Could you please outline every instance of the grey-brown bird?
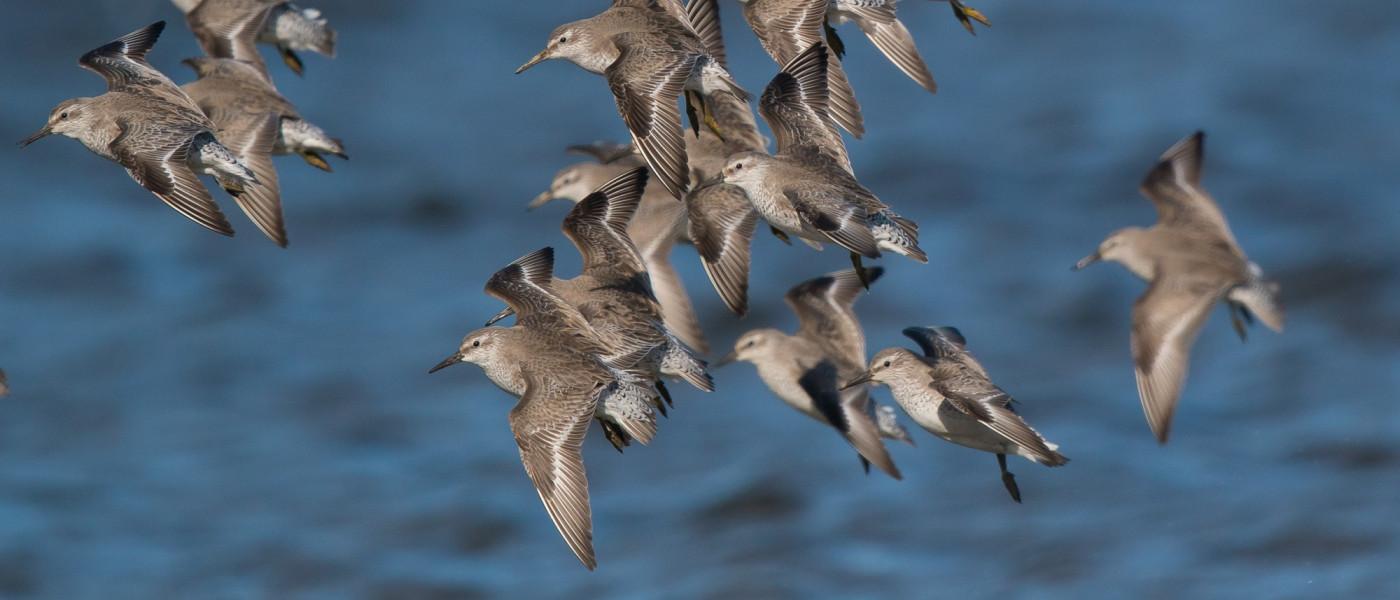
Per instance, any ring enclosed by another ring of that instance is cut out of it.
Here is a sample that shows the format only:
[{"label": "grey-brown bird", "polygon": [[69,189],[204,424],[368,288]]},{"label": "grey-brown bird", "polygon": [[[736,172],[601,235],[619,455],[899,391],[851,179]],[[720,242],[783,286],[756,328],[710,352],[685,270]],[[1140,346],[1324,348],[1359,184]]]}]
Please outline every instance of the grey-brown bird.
[{"label": "grey-brown bird", "polygon": [[896,401],[913,420],[926,430],[947,441],[963,446],[996,454],[1004,485],[1015,502],[1021,502],[1021,493],[1013,475],[1007,470],[1006,455],[1013,454],[1050,467],[1062,466],[1069,460],[1058,452],[1058,446],[1047,441],[1016,412],[1012,397],[994,384],[983,367],[966,349],[966,340],[957,329],[949,327],[910,327],[902,332],[918,343],[925,354],[921,357],[903,348],[890,348],[877,353],[870,363],[869,369],[846,383],[846,387],[858,387],[870,383],[882,384],[889,387]]},{"label": "grey-brown bird", "polygon": [[[622,174],[602,186],[576,205],[564,220],[563,231],[583,256],[583,272],[575,278],[553,280],[551,290],[580,311],[598,336],[613,349],[604,355],[605,362],[626,367],[657,383],[661,395],[669,401],[669,394],[660,379],[662,375],[680,379],[703,391],[713,391],[713,383],[704,362],[666,329],[641,256],[627,234],[628,227],[639,203],[646,183],[646,168],[640,167]],[[509,308],[489,321],[488,325],[510,314]],[[629,356],[638,357],[633,361],[624,361]]]},{"label": "grey-brown bird", "polygon": [[431,369],[430,373],[458,363],[476,363],[497,386],[520,399],[510,414],[510,424],[520,450],[521,460],[547,511],[568,546],[589,570],[598,565],[593,545],[588,486],[581,451],[590,420],[598,417],[611,437],[617,431],[608,429],[609,423],[646,444],[656,430],[648,402],[636,395],[637,388],[618,380],[616,372],[597,358],[596,336],[575,310],[549,291],[553,275],[553,250],[546,248],[524,256],[491,276],[485,291],[510,305],[518,318],[513,327],[486,327],[467,334],[457,352]]},{"label": "grey-brown bird", "polygon": [[1102,259],[1119,263],[1150,285],[1133,306],[1131,348],[1139,395],[1147,421],[1160,444],[1167,442],[1173,416],[1187,375],[1190,349],[1215,304],[1224,300],[1240,337],[1244,340],[1246,325],[1256,317],[1272,330],[1282,332],[1285,312],[1277,297],[1279,286],[1266,278],[1261,268],[1247,257],[1237,243],[1221,210],[1201,185],[1204,133],[1198,132],[1169,147],[1141,184],[1140,191],[1156,206],[1159,222],[1150,228],[1128,227],[1112,233],[1095,252],[1076,263],[1076,271]]},{"label": "grey-brown bird", "polygon": [[835,243],[849,251],[857,273],[864,273],[861,258],[878,258],[884,249],[924,262],[928,260],[918,243],[918,224],[899,215],[861,184],[827,140],[821,115],[827,98],[824,71],[828,68],[825,45],[818,42],[795,57],[766,87],[759,108],[778,139],[778,153],[772,156],[759,152],[744,152],[729,157],[719,180],[742,188],[760,215],[777,230],[795,236],[819,250],[823,242]]},{"label": "grey-brown bird", "polygon": [[[692,99],[698,99],[705,123],[722,136],[707,104],[718,94],[728,94],[747,100],[747,94],[724,67],[719,57],[712,54],[694,24],[713,21],[712,17],[677,13],[676,3],[635,0],[616,0],[600,15],[558,26],[552,33],[546,47],[515,71],[519,73],[547,59],[565,59],[588,71],[605,76],[638,152],[645,158],[655,178],[680,200],[690,184],[678,102],[684,92],[693,129],[699,129]],[[714,0],[701,0],[696,7],[713,6]]]},{"label": "grey-brown bird", "polygon": [[[303,75],[305,65],[296,52],[309,50],[333,58],[338,35],[318,9],[302,8],[293,3],[280,0],[171,0],[187,17],[187,21],[207,53],[211,56],[226,58],[241,58],[227,53],[231,49],[227,43],[226,33],[239,27],[240,20],[266,10],[266,18],[261,21],[255,34],[255,41],[275,46],[285,64],[297,75]],[[261,66],[263,60],[258,55],[255,60],[244,58]]]},{"label": "grey-brown bird", "polygon": [[108,92],[98,97],[68,99],[53,109],[45,127],[21,142],[22,147],[55,133],[77,139],[93,153],[122,165],[133,179],[183,215],[209,229],[231,237],[234,231],[196,174],[210,174],[229,194],[237,196],[260,184],[254,172],[239,159],[237,153],[217,140],[213,123],[181,88],[145,60],[166,25],[159,21],[82,55],[79,65],[102,76],[108,83]]},{"label": "grey-brown bird", "polygon": [[838,26],[847,23],[855,23],[884,56],[910,78],[931,93],[936,93],[937,85],[906,26],[899,19],[896,12],[897,0],[829,0],[827,15],[827,41],[834,53],[840,56],[844,53],[844,46],[832,25]]},{"label": "grey-brown bird", "polygon": [[[741,0],[745,18],[766,51],[778,65],[785,66],[792,62],[800,53],[825,39],[826,22],[829,5],[827,0]],[[822,57],[829,63],[823,76],[829,78],[830,99],[829,112],[837,124],[857,138],[864,135],[864,126],[860,106],[838,56],[833,52]]]},{"label": "grey-brown bird", "polygon": [[[799,328],[795,336],[770,328],[750,330],[737,339],[733,351],[717,364],[741,361],[754,363],[760,377],[772,392],[791,407],[833,428],[854,447],[867,471],[871,463],[895,479],[902,477],[883,444],[882,436],[913,443],[906,431],[892,418],[877,419],[877,407],[864,385],[842,390],[843,383],[858,376],[865,368],[865,338],[852,306],[863,290],[861,280],[852,270],[827,275],[802,282],[788,291],[784,299],[799,318]],[[877,267],[870,269],[870,280],[878,279],[883,270]]]},{"label": "grey-brown bird", "polygon": [[[686,205],[675,201],[662,185],[648,183],[627,234],[634,243],[646,266],[666,327],[687,345],[702,353],[707,351],[708,345],[693,304],[682,280],[671,261],[671,251],[677,242],[685,240]],[[646,165],[641,157],[633,153],[630,145],[607,142],[570,146],[569,152],[587,155],[595,159],[566,166],[556,174],[548,190],[536,196],[528,205],[533,209],[557,198],[576,204],[610,180],[631,169]],[[702,136],[712,135],[705,131]]]},{"label": "grey-brown bird", "polygon": [[195,87],[202,96],[196,98],[203,109],[210,106],[208,96],[217,95],[222,99],[234,94],[242,94],[278,113],[280,121],[274,154],[296,154],[313,166],[326,172],[333,171],[322,155],[327,154],[348,160],[342,141],[302,117],[293,104],[281,96],[272,82],[255,44],[266,21],[274,16],[286,3],[269,0],[207,0],[188,15],[190,24],[209,58],[226,59],[248,65],[246,69],[214,60],[191,59],[187,62],[202,79],[212,77],[217,80]]}]

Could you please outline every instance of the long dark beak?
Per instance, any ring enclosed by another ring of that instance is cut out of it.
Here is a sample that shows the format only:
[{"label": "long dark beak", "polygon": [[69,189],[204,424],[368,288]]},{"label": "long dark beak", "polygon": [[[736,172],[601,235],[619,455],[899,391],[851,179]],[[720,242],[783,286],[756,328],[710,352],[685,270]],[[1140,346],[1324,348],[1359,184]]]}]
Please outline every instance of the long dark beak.
[{"label": "long dark beak", "polygon": [[19,142],[19,146],[22,148],[27,146],[42,138],[46,137],[52,133],[51,127],[47,125],[32,135]]},{"label": "long dark beak", "polygon": [[527,210],[533,210],[553,200],[555,197],[552,191],[548,190],[537,195],[527,206]]},{"label": "long dark beak", "polygon": [[515,70],[515,74],[519,74],[540,63],[550,58],[550,50],[547,48],[538,53],[533,58]]},{"label": "long dark beak", "polygon": [[722,172],[713,177],[701,182],[698,187],[703,188],[725,183],[725,179]]},{"label": "long dark beak", "polygon": [[489,319],[485,324],[485,326],[491,326],[500,321],[515,314],[515,312],[511,307],[507,307]]},{"label": "long dark beak", "polygon": [[1075,271],[1081,270],[1096,262],[1100,261],[1102,257],[1097,251],[1079,260],[1071,269]]},{"label": "long dark beak", "polygon": [[872,372],[866,371],[848,382],[840,389],[843,390],[849,389],[861,385],[866,384],[872,381],[874,376]]},{"label": "long dark beak", "polygon": [[733,351],[719,359],[710,366],[716,368],[722,367],[737,361],[737,351]]},{"label": "long dark beak", "polygon": [[460,354],[455,354],[445,359],[429,370],[429,374],[433,373],[453,365],[460,363],[462,358]]}]

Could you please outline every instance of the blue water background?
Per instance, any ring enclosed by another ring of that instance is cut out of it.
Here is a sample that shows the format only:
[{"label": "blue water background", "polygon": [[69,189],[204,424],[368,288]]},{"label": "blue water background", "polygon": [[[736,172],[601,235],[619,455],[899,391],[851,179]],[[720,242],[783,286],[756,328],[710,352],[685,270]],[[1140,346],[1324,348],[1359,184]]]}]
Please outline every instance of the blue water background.
[{"label": "blue water background", "polygon": [[[1074,460],[1056,471],[1013,458],[1026,504],[1008,501],[991,457],[916,432],[918,448],[893,447],[905,481],[861,473],[849,447],[769,394],[747,364],[719,370],[714,395],[673,386],[678,403],[654,445],[618,455],[595,433],[586,443],[600,570],[586,573],[559,540],[522,471],[505,418],[512,401],[469,365],[428,377],[427,370],[500,305],[479,291],[492,270],[541,245],[560,248],[560,272],[575,273],[579,262],[558,230],[562,204],[527,214],[523,206],[567,163],[565,144],[626,136],[602,79],[560,62],[512,75],[557,24],[600,11],[603,2],[318,1],[342,33],[337,60],[308,55],[302,80],[267,53],[276,81],[306,116],[344,138],[352,158],[326,175],[289,158],[279,162],[292,248],[277,250],[223,200],[241,234],[229,241],[188,223],[71,139],[0,151],[0,361],[15,391],[0,403],[0,597],[710,597],[1351,598],[1400,596],[1400,411],[1400,260],[1400,3],[1381,0],[1181,0],[1173,2],[982,0],[995,27],[968,37],[943,4],[909,0],[900,9],[943,89],[932,97],[903,77],[856,31],[847,29],[848,65],[870,133],[849,145],[857,174],[881,197],[921,224],[928,266],[890,257],[887,275],[859,305],[872,350],[905,343],[898,330],[912,324],[954,324],[1031,421]],[[1072,274],[1068,267],[1114,229],[1155,219],[1136,185],[1162,149],[1199,127],[1209,133],[1204,185],[1218,198],[1245,250],[1282,283],[1290,320],[1283,336],[1259,329],[1242,345],[1219,310],[1200,337],[1171,445],[1153,442],[1137,403],[1127,345],[1130,304],[1145,286],[1114,265]],[[59,99],[102,92],[101,81],[74,64],[82,52],[158,18],[172,22],[150,58],[179,82],[192,77],[178,62],[198,48],[167,1],[17,1],[0,8],[0,139],[16,141],[39,127]],[[725,311],[688,246],[673,255],[717,350],[753,326],[795,327],[780,294],[799,280],[846,266],[845,255],[785,246],[765,234],[756,239],[751,314],[741,321]],[[736,2],[722,6],[733,72],[756,92],[777,69],[742,22]]]}]

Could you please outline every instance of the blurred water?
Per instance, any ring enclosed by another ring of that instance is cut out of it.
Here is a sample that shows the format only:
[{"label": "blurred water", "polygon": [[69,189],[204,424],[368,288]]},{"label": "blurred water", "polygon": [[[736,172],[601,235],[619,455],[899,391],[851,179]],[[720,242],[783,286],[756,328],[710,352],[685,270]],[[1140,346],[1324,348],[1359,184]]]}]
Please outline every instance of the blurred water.
[{"label": "blurred water", "polygon": [[[563,145],[626,135],[601,79],[560,63],[512,76],[556,24],[596,12],[604,3],[320,2],[342,33],[338,60],[310,56],[305,80],[272,64],[278,83],[311,119],[345,138],[352,158],[329,176],[288,159],[280,163],[292,248],[279,251],[239,217],[240,237],[227,241],[187,222],[71,140],[50,139],[0,159],[0,357],[15,393],[0,403],[0,597],[492,597],[496,596],[729,597],[1396,597],[1400,430],[1393,392],[1400,384],[1400,263],[1396,263],[1400,3],[1376,1],[981,2],[996,26],[970,38],[939,3],[906,2],[901,9],[943,89],[927,96],[850,30],[848,63],[871,133],[850,145],[855,168],[870,188],[921,224],[930,265],[887,259],[889,274],[859,306],[873,350],[901,343],[906,324],[955,323],[1034,424],[1075,460],[1062,470],[1014,462],[1027,504],[1007,500],[990,457],[918,434],[919,448],[894,448],[906,481],[863,475],[845,444],[772,398],[745,364],[721,370],[713,396],[678,388],[678,404],[654,446],[617,455],[596,435],[586,445],[601,569],[584,572],[556,535],[521,469],[504,417],[512,402],[469,366],[428,377],[424,372],[499,305],[479,292],[492,270],[538,246],[569,247],[557,228],[563,205],[528,214],[522,208],[568,160]],[[1109,230],[1154,219],[1135,186],[1159,152],[1196,127],[1209,131],[1205,184],[1220,200],[1244,248],[1283,283],[1291,320],[1285,336],[1260,330],[1243,346],[1218,314],[1201,337],[1171,446],[1157,448],[1140,416],[1126,347],[1130,305],[1143,286],[1115,266],[1068,272]],[[191,77],[177,62],[198,49],[165,0],[10,3],[0,29],[6,57],[0,139],[21,139],[61,98],[101,93],[101,81],[74,66],[81,52],[160,17],[173,21],[151,59],[181,82]],[[688,247],[675,256],[717,349],[751,326],[796,326],[779,297],[795,281],[844,266],[842,257],[757,239],[752,314],[741,321],[726,314]],[[735,75],[758,91],[776,69],[741,22],[737,4],[722,7]],[[573,251],[561,251],[561,273],[577,272]]]}]

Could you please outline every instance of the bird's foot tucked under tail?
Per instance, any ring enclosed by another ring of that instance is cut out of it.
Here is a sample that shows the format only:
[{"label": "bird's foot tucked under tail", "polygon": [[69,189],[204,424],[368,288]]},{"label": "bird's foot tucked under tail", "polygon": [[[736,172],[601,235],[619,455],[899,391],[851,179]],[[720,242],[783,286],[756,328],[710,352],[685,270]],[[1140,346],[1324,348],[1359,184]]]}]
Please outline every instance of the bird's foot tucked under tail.
[{"label": "bird's foot tucked under tail", "polygon": [[709,130],[722,141],[727,141],[720,128],[718,121],[716,120],[708,102],[702,96],[701,101],[701,110],[704,123]]},{"label": "bird's foot tucked under tail", "polygon": [[684,94],[685,104],[685,109],[688,121],[695,136],[698,138],[700,130],[700,118],[695,107],[694,93],[688,90]]},{"label": "bird's foot tucked under tail", "polygon": [[974,20],[986,27],[991,27],[990,20],[982,13],[976,9],[965,5],[959,0],[949,0],[951,6],[956,17],[970,34],[977,35],[972,22]]},{"label": "bird's foot tucked under tail", "polygon": [[871,464],[864,456],[857,454],[858,458],[859,459],[865,473],[868,476],[870,472]]},{"label": "bird's foot tucked under tail", "polygon": [[786,233],[774,226],[770,226],[770,230],[774,236],[781,240],[784,243],[790,246],[792,242],[790,238]]},{"label": "bird's foot tucked under tail", "polygon": [[302,158],[310,165],[326,172],[333,172],[333,170],[328,163],[319,153],[312,151],[303,151],[301,154]]},{"label": "bird's foot tucked under tail", "polygon": [[609,421],[600,419],[599,422],[607,439],[619,453],[623,453],[623,448],[630,445],[629,436],[615,424]]},{"label": "bird's foot tucked under tail", "polygon": [[1001,478],[1003,483],[1013,500],[1018,503],[1022,502],[1020,491],[1013,474],[1007,470],[1007,460],[1005,454],[998,453],[997,457],[1001,473]]},{"label": "bird's foot tucked under tail", "polygon": [[1227,304],[1229,311],[1233,327],[1242,342],[1247,342],[1247,328],[1252,322],[1252,318],[1247,309],[1236,303],[1231,302]]},{"label": "bird's foot tucked under tail", "polygon": [[844,59],[845,49],[844,43],[835,29],[831,27],[829,20],[823,20],[823,26],[828,48],[835,54],[838,59]]},{"label": "bird's foot tucked under tail", "polygon": [[655,383],[655,387],[661,400],[664,400],[664,405],[660,402],[656,403],[657,407],[661,412],[663,416],[666,416],[666,407],[672,407],[674,406],[672,398],[668,389],[664,382],[659,379]]},{"label": "bird's foot tucked under tail", "polygon": [[297,54],[291,48],[279,46],[278,51],[287,67],[300,77],[304,74],[304,64]]},{"label": "bird's foot tucked under tail", "polygon": [[871,278],[867,269],[864,267],[862,257],[859,253],[850,252],[850,256],[853,267],[862,286],[867,290],[870,288]]}]

